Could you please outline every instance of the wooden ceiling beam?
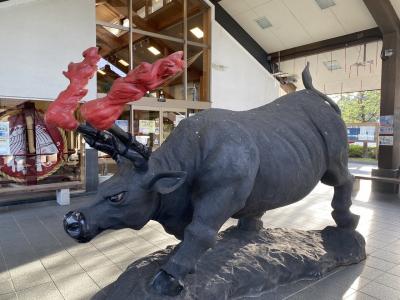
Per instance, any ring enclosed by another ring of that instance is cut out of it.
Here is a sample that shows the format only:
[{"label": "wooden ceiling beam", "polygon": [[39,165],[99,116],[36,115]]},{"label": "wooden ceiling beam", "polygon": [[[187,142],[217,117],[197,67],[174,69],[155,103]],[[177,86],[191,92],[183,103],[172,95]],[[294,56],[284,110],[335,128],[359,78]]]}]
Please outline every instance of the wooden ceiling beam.
[{"label": "wooden ceiling beam", "polygon": [[345,47],[349,47],[383,39],[382,38],[382,34],[379,28],[373,28],[362,31],[346,35],[325,40],[293,48],[272,53],[269,56],[272,63],[277,63],[279,60],[282,61],[313,55],[325,52],[341,49]]},{"label": "wooden ceiling beam", "polygon": [[383,34],[388,33],[396,32],[400,33],[400,22],[399,18],[390,1],[391,0],[378,0],[380,1],[372,0],[363,0],[364,3],[380,29]]}]

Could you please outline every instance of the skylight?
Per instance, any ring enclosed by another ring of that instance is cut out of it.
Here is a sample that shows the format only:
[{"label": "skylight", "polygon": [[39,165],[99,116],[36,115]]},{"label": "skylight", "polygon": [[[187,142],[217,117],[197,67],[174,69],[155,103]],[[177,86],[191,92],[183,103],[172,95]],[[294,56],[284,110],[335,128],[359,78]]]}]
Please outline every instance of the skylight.
[{"label": "skylight", "polygon": [[336,5],[335,1],[333,0],[315,0],[315,1],[321,9],[322,10],[326,9],[335,5]]},{"label": "skylight", "polygon": [[259,25],[261,29],[266,29],[272,26],[271,22],[264,16],[262,17],[261,17],[255,20],[255,22]]}]

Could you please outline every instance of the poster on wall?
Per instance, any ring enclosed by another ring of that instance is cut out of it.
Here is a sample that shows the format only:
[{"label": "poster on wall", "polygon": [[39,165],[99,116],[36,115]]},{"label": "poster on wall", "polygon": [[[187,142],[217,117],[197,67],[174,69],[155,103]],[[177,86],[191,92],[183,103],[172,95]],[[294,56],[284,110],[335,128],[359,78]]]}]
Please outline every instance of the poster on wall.
[{"label": "poster on wall", "polygon": [[379,140],[379,144],[383,146],[393,146],[393,136],[380,136]]},{"label": "poster on wall", "polygon": [[10,155],[10,145],[9,126],[9,122],[7,121],[1,121],[0,124],[0,155]]},{"label": "poster on wall", "polygon": [[139,120],[139,132],[143,134],[146,134],[155,133],[156,129],[156,122],[153,120]]},{"label": "poster on wall", "polygon": [[393,128],[394,120],[393,115],[387,115],[385,116],[380,116],[380,134],[393,134]]}]

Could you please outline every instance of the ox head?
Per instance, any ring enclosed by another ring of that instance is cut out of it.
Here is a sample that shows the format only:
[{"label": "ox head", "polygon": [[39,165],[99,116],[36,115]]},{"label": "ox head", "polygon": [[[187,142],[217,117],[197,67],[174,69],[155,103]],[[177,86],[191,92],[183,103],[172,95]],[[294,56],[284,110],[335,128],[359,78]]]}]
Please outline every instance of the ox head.
[{"label": "ox head", "polygon": [[170,193],[176,190],[185,182],[186,172],[173,172],[155,173],[147,167],[151,150],[140,144],[129,134],[114,126],[106,132],[97,130],[87,125],[80,125],[77,130],[82,133],[86,141],[94,148],[107,153],[117,162],[118,170],[110,179],[100,184],[97,195],[97,200],[95,204],[79,211],[69,211],[64,218],[64,228],[68,235],[80,242],[87,242],[104,230],[109,229],[131,228],[137,230],[141,228],[151,219],[157,215],[160,204],[160,195]]}]

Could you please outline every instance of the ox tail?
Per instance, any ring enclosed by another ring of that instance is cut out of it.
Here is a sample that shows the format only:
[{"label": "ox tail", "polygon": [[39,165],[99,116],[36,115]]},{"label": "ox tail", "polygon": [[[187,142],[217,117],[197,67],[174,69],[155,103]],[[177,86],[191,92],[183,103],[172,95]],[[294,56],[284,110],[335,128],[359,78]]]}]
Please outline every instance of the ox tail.
[{"label": "ox tail", "polygon": [[309,69],[309,62],[307,62],[307,64],[305,68],[302,73],[302,79],[304,87],[309,90],[313,91],[321,97],[340,115],[341,115],[341,111],[337,104],[330,98],[326,95],[316,89],[315,88],[312,83],[312,78]]}]

